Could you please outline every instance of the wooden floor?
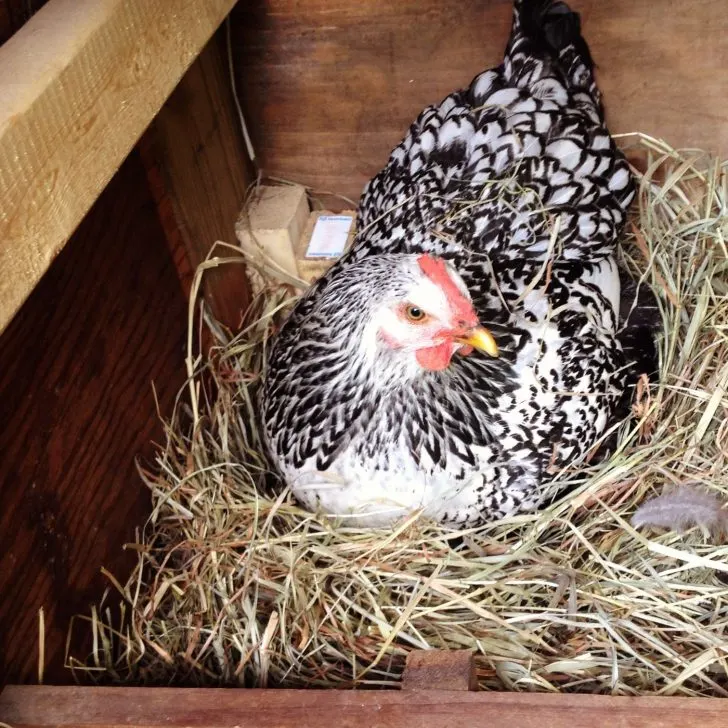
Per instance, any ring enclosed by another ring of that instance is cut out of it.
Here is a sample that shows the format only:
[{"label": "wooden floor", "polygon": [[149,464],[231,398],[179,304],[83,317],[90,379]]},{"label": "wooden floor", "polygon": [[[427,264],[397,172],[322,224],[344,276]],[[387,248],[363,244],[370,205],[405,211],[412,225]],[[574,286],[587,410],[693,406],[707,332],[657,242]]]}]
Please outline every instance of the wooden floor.
[{"label": "wooden floor", "polygon": [[102,565],[125,576],[131,560],[120,548],[146,520],[147,493],[135,471],[134,458],[138,453],[150,454],[149,440],[161,436],[151,384],[154,380],[162,412],[169,413],[177,390],[182,384],[186,303],[138,156],[134,154],[125,164],[0,339],[0,641],[0,683],[36,680],[38,608],[45,607],[48,681],[67,682],[72,677],[61,669],[69,620],[77,612],[87,613],[90,601],[98,599],[105,584],[98,571]]},{"label": "wooden floor", "polygon": [[[248,0],[234,10],[234,42],[240,94],[255,146],[266,172],[357,198],[365,182],[382,166],[421,109],[467,83],[482,69],[500,62],[511,23],[512,0],[364,0],[334,3],[324,0]],[[663,138],[677,146],[699,146],[728,155],[728,15],[725,0],[692,0],[678,3],[668,0],[568,0],[582,15],[583,31],[598,66],[598,80],[604,92],[612,132],[643,131]]]}]

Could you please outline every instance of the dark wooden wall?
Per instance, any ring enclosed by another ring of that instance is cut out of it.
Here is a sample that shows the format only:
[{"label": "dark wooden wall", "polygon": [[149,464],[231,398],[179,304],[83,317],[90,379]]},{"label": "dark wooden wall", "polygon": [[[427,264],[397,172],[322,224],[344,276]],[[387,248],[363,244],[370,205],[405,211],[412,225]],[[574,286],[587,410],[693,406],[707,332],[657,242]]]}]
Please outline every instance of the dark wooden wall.
[{"label": "dark wooden wall", "polygon": [[[357,197],[367,179],[377,172],[421,108],[465,84],[483,68],[500,62],[511,20],[511,0],[363,0],[333,3],[328,0],[247,0],[234,10],[236,62],[245,111],[265,172]],[[570,0],[571,5],[582,13],[583,29],[595,57],[613,132],[641,131],[663,137],[676,146],[702,146],[728,155],[728,7],[725,0]]]},{"label": "dark wooden wall", "polygon": [[0,472],[0,664],[7,682],[34,678],[37,661],[38,607],[44,607],[50,681],[64,679],[59,669],[70,616],[88,610],[89,602],[102,592],[101,565],[123,574],[130,565],[120,547],[146,519],[147,496],[134,468],[134,454],[150,452],[149,441],[160,434],[151,384],[155,383],[162,411],[170,412],[174,396],[181,385],[186,305],[138,154],[131,155],[0,339],[0,450],[2,461]]},{"label": "dark wooden wall", "polygon": [[[149,505],[146,490],[135,470],[135,458],[152,456],[151,441],[162,438],[152,386],[153,382],[162,415],[170,415],[174,398],[183,383],[188,293],[193,271],[217,238],[234,243],[234,224],[251,178],[228,80],[223,34],[218,33],[186,74],[181,83],[8,328],[0,336],[0,684],[36,680],[38,655],[38,609],[45,609],[46,682],[67,683],[74,678],[63,666],[69,622],[74,614],[86,614],[108,584],[99,571],[103,565],[124,582],[133,558],[121,548],[147,519]],[[235,328],[249,299],[241,266],[218,274],[206,294],[217,315]],[[0,0],[0,43],[43,4],[43,0]]]}]

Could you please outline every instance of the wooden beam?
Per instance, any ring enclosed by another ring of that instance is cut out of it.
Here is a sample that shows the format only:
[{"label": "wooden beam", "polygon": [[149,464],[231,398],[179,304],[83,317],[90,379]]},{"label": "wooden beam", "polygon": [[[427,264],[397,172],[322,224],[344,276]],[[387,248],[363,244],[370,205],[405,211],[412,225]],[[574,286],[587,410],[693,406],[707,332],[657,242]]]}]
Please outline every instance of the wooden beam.
[{"label": "wooden beam", "polygon": [[236,0],[52,0],[0,49],[0,242],[0,331],[6,326],[179,81],[234,4]]},{"label": "wooden beam", "polygon": [[723,728],[727,724],[725,700],[704,698],[616,697],[591,695],[432,691],[387,691],[125,688],[10,686],[0,696],[0,721],[16,728],[67,727],[76,726],[114,728],[125,726],[144,728],[191,726],[198,728],[221,728],[237,726],[248,728],[398,728],[415,725],[419,728],[615,728],[684,728],[689,725],[704,728]]}]

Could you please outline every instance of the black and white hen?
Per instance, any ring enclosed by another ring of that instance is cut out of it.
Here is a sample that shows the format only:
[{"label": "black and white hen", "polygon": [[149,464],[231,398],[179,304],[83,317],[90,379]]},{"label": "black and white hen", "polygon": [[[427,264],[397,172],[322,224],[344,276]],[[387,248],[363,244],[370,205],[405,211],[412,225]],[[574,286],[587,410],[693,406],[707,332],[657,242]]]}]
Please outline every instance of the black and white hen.
[{"label": "black and white hen", "polygon": [[552,470],[585,456],[612,422],[619,402],[634,379],[635,368],[622,343],[624,327],[620,317],[620,278],[614,253],[634,191],[628,165],[606,129],[590,53],[580,33],[579,17],[563,3],[546,0],[516,0],[513,27],[502,65],[478,75],[469,87],[422,111],[384,168],[366,187],[361,200],[355,241],[352,249],[298,302],[270,348],[262,400],[264,430],[271,457],[303,506],[364,525],[387,525],[417,509],[444,524],[468,526],[539,506]]}]

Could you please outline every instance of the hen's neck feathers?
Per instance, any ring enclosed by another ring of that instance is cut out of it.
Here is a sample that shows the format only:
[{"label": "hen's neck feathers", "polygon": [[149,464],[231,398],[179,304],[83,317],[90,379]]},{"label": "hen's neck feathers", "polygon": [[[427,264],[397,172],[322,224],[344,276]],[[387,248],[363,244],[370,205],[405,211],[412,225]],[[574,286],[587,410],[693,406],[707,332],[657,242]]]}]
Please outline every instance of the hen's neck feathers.
[{"label": "hen's neck feathers", "polygon": [[[431,466],[446,467],[447,453],[459,450],[452,443],[489,442],[488,423],[500,394],[515,387],[511,356],[507,349],[497,361],[477,352],[467,357],[456,355],[448,368],[440,372],[428,372],[417,365],[413,353],[394,350],[375,338],[370,324],[372,315],[383,292],[398,287],[391,274],[391,261],[372,258],[319,283],[296,309],[279,333],[270,356],[263,402],[269,431],[275,439],[283,437],[289,446],[286,457],[295,468],[316,456],[318,469],[324,469],[355,439],[363,456],[376,458],[393,442],[399,442],[417,458],[426,457]],[[472,466],[473,454],[468,450],[457,456]],[[265,411],[267,401],[279,403],[272,411]],[[385,270],[387,279],[376,277]]]}]

